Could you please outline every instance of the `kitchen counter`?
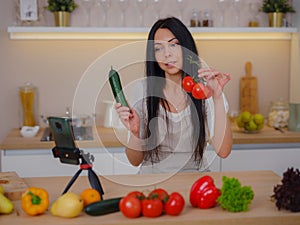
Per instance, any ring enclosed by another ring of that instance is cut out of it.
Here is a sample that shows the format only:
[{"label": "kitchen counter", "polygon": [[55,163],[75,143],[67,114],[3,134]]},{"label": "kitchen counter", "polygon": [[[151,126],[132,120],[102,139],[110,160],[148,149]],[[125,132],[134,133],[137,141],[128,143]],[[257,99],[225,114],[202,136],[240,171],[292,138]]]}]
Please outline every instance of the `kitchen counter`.
[{"label": "kitchen counter", "polygon": [[[160,187],[165,189],[170,193],[176,191],[182,194],[186,200],[186,205],[182,213],[178,216],[173,216],[163,215],[157,218],[150,218],[142,217],[133,219],[129,219],[123,216],[121,212],[118,212],[106,215],[93,217],[88,215],[83,212],[78,217],[70,219],[55,217],[51,215],[49,211],[42,215],[33,217],[27,215],[21,210],[20,201],[14,201],[16,211],[9,215],[1,215],[1,224],[9,224],[38,225],[43,224],[47,225],[54,224],[74,225],[111,224],[189,224],[219,224],[245,224],[271,224],[275,225],[288,224],[299,224],[300,218],[300,213],[294,213],[284,210],[278,210],[270,197],[273,193],[273,187],[280,183],[281,177],[270,171],[256,171],[254,172],[246,171],[244,172],[226,172],[218,173],[214,172],[206,173],[214,178],[217,187],[222,187],[222,176],[235,177],[239,179],[243,185],[250,185],[253,189],[255,195],[248,212],[233,213],[222,210],[220,206],[210,209],[203,210],[191,207],[189,201],[189,191],[192,183],[205,173],[195,173],[168,175],[170,174],[128,175],[115,175],[100,177],[101,182],[105,192],[104,197],[105,199],[122,196],[133,190],[148,191],[156,187]],[[44,177],[42,178],[25,178],[24,181],[30,186],[44,187],[49,193],[51,204],[58,197],[65,187],[70,177]],[[79,194],[81,191],[89,187],[88,178],[81,175],[69,190]]]},{"label": "kitchen counter", "polygon": [[[300,132],[291,132],[284,128],[283,133],[267,126],[264,127],[263,130],[258,133],[254,134],[249,134],[245,133],[241,130],[235,126],[232,126],[233,136],[233,145],[246,144],[268,144],[272,143],[283,144],[300,143]],[[126,144],[127,136],[127,131],[123,129],[115,129],[102,127],[98,127],[94,129],[94,140],[84,141],[77,141],[78,147],[83,148],[111,147],[122,147],[124,142]],[[49,141],[43,142],[40,141],[44,130],[45,129],[41,128],[36,136],[32,138],[25,138],[21,137],[19,129],[15,129],[11,130],[7,136],[0,145],[1,149],[7,150],[24,149],[49,149],[54,147],[53,141]]]},{"label": "kitchen counter", "polygon": [[[78,148],[87,148],[110,147],[121,147],[124,145],[121,143],[126,143],[127,137],[127,131],[124,129],[116,129],[101,127],[93,128],[94,140],[77,141]],[[23,149],[50,149],[54,147],[54,141],[41,141],[42,136],[45,128],[41,128],[36,136],[31,138],[25,138],[20,135],[20,130],[15,128],[11,130],[7,136],[0,145],[1,147],[0,149],[8,150]]]}]

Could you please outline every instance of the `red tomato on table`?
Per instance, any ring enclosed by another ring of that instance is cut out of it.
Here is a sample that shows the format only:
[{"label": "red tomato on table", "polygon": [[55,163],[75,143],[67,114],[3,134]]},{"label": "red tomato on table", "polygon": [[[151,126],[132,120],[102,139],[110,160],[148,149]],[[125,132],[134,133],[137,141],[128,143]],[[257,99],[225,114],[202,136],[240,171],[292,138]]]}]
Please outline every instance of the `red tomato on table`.
[{"label": "red tomato on table", "polygon": [[138,198],[140,200],[142,200],[146,198],[143,192],[137,191],[133,191],[131,192],[130,192],[126,195],[128,196],[132,196]]},{"label": "red tomato on table", "polygon": [[183,197],[180,193],[176,192],[170,193],[168,201],[165,204],[165,210],[166,214],[174,216],[179,215],[182,211],[185,205],[185,201]]},{"label": "red tomato on table", "polygon": [[147,217],[157,217],[161,215],[163,211],[163,204],[161,200],[157,198],[153,199],[146,199],[142,200],[142,214]]},{"label": "red tomato on table", "polygon": [[151,199],[157,198],[164,202],[166,202],[168,199],[168,192],[165,190],[161,188],[158,188],[153,190],[149,193],[148,198]]},{"label": "red tomato on table", "polygon": [[135,218],[140,216],[142,211],[142,206],[141,202],[137,197],[131,196],[126,196],[122,198],[119,204],[120,211],[121,211],[123,215],[129,218]]}]

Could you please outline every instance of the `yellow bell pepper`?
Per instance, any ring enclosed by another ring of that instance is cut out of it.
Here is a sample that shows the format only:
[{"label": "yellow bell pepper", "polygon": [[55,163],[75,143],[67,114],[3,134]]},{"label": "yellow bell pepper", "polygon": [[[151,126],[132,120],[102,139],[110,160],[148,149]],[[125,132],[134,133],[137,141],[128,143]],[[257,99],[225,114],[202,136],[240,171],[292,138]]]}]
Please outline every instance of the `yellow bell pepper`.
[{"label": "yellow bell pepper", "polygon": [[49,203],[49,198],[48,193],[45,189],[36,187],[29,187],[22,195],[21,200],[22,208],[24,212],[31,216],[38,215],[43,213],[48,209]]}]

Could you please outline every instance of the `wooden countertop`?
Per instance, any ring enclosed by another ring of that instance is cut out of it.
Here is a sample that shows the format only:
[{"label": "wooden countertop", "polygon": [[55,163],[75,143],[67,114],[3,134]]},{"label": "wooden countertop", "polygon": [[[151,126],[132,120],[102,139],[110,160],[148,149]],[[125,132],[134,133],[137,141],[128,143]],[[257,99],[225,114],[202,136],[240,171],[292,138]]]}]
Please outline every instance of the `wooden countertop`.
[{"label": "wooden countertop", "polygon": [[[110,147],[120,147],[125,146],[121,143],[126,143],[127,137],[127,131],[123,129],[116,129],[101,127],[93,128],[94,140],[78,141],[77,140],[77,144],[79,148],[87,148]],[[50,149],[54,147],[54,141],[40,141],[44,132],[44,128],[41,128],[36,136],[31,138],[25,138],[21,136],[19,129],[16,128],[11,130],[7,136],[0,145],[1,149],[7,150],[24,149]]]},{"label": "wooden countertop", "polygon": [[300,132],[294,132],[290,131],[287,129],[283,129],[282,132],[273,128],[266,126],[258,133],[252,134],[246,133],[236,126],[232,125],[233,139],[233,143],[236,144],[258,144],[279,143],[300,143]]},{"label": "wooden countertop", "polygon": [[[300,213],[294,213],[284,210],[278,210],[270,198],[273,193],[273,187],[280,183],[281,177],[270,171],[254,171],[246,172],[227,172],[193,173],[169,175],[170,174],[128,175],[124,175],[100,176],[100,180],[104,189],[104,199],[123,196],[132,190],[149,191],[156,187],[160,187],[165,189],[170,193],[176,191],[182,194],[186,200],[186,204],[182,213],[178,216],[173,216],[163,215],[157,218],[150,218],[142,217],[134,219],[129,219],[123,216],[121,212],[114,213],[102,216],[91,217],[83,212],[78,217],[70,219],[55,217],[50,214],[49,211],[42,215],[33,217],[27,215],[21,210],[20,201],[14,201],[16,211],[9,215],[1,215],[1,224],[46,225],[57,224],[72,225],[113,224],[153,224],[157,225],[164,224],[207,224],[211,225],[218,224],[241,224],[245,225],[252,224],[291,224],[299,224],[300,218]],[[222,210],[220,206],[210,209],[203,210],[191,207],[189,201],[189,190],[194,181],[206,173],[214,178],[216,186],[220,188],[222,185],[222,176],[235,177],[239,179],[242,185],[250,185],[253,189],[255,195],[248,212],[233,213]],[[49,193],[51,204],[58,197],[65,187],[70,177],[44,177],[42,178],[27,178],[23,180],[30,186],[44,187]],[[78,194],[83,190],[89,187],[88,178],[81,175],[69,190]]]},{"label": "wooden countertop", "polygon": [[[292,132],[285,129],[283,133],[267,126],[265,126],[261,132],[254,134],[249,134],[245,133],[241,130],[235,126],[232,126],[233,136],[233,144],[258,144],[281,143],[300,143],[300,132]],[[124,142],[126,144],[127,136],[127,130],[118,130],[110,128],[98,127],[94,129],[94,133],[95,139],[91,141],[77,141],[78,147],[83,148],[113,147],[122,147]],[[1,149],[9,150],[20,149],[48,149],[54,147],[54,142],[50,141],[42,142],[40,140],[44,131],[42,127],[37,135],[32,138],[25,138],[21,137],[19,129],[15,129],[11,130],[7,136],[0,145]]]}]

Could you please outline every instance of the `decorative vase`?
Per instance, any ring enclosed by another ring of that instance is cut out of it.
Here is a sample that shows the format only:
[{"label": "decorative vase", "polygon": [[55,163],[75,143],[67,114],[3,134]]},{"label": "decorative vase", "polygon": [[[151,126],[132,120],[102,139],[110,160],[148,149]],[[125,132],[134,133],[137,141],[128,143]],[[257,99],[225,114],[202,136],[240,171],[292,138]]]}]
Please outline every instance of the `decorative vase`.
[{"label": "decorative vase", "polygon": [[54,12],[55,26],[64,27],[69,26],[69,24],[70,12],[62,11],[56,11],[58,12]]},{"label": "decorative vase", "polygon": [[283,17],[284,17],[284,13],[274,12],[275,13],[270,13],[268,14],[269,20],[269,26],[272,27],[282,27]]}]

